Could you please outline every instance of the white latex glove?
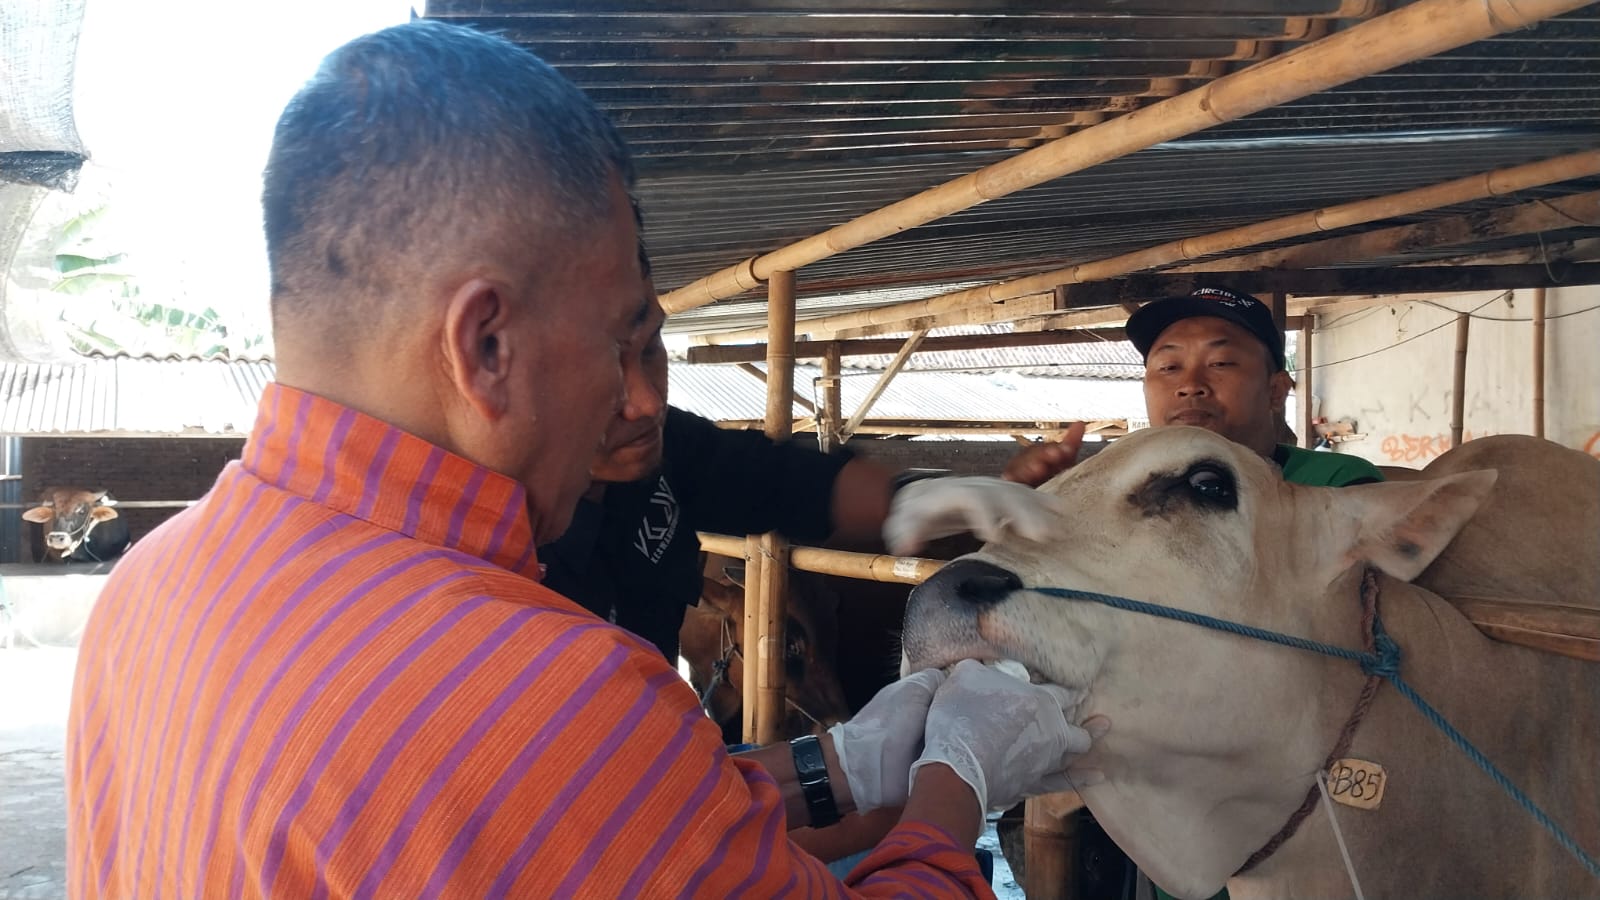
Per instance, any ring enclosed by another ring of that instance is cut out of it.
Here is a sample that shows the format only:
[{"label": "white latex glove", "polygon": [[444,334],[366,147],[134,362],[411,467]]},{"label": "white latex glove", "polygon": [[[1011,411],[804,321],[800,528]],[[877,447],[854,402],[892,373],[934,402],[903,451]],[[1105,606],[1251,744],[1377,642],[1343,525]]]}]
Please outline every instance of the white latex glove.
[{"label": "white latex glove", "polygon": [[945,676],[941,670],[927,669],[912,674],[885,687],[850,720],[829,728],[840,767],[848,784],[858,812],[904,805],[908,797],[911,766],[922,752],[926,720],[930,704]]},{"label": "white latex glove", "polygon": [[898,555],[912,554],[930,540],[970,531],[986,542],[998,539],[1007,528],[1030,541],[1044,541],[1050,536],[1054,522],[1063,510],[1059,498],[1024,485],[988,476],[958,476],[913,481],[896,491],[882,532],[889,552]]},{"label": "white latex glove", "polygon": [[1005,810],[1028,796],[1073,789],[1065,771],[1074,758],[1090,749],[1091,732],[1069,723],[1067,716],[1076,708],[1081,695],[1058,686],[1029,684],[973,660],[963,660],[952,669],[929,707],[924,753],[912,767],[912,781],[918,768],[934,763],[948,764],[976,793],[981,808],[993,811]]}]

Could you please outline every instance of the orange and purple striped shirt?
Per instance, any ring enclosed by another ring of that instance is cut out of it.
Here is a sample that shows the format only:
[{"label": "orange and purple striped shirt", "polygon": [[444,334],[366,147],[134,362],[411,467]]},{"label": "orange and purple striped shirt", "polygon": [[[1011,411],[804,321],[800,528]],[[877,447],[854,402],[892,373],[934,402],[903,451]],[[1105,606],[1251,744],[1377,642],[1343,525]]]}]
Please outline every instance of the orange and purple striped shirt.
[{"label": "orange and purple striped shirt", "polygon": [[729,757],[690,689],[653,649],[540,585],[524,491],[518,483],[327,399],[272,384],[243,454],[200,502],[137,543],[108,580],[81,642],[68,736],[69,888],[78,897],[910,896],[988,895],[970,850],[929,824],[904,822],[842,884],[788,840],[778,787],[760,766]]}]

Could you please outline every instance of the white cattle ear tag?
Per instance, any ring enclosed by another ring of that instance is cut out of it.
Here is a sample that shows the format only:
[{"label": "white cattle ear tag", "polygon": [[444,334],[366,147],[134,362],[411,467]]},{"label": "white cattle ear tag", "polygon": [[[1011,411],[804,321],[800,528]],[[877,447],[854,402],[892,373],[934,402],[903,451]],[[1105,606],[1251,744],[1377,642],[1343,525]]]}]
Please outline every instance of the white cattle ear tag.
[{"label": "white cattle ear tag", "polygon": [[1331,799],[1341,804],[1361,809],[1375,809],[1380,805],[1387,785],[1386,771],[1381,765],[1368,761],[1352,758],[1342,758],[1330,764],[1327,774],[1327,790]]}]

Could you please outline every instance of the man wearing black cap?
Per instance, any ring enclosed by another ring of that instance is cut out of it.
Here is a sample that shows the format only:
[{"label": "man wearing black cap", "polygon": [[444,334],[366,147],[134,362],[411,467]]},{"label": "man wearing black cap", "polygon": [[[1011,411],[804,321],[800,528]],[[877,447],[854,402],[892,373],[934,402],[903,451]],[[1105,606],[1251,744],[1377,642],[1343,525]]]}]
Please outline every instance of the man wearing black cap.
[{"label": "man wearing black cap", "polygon": [[[1375,466],[1356,456],[1306,450],[1277,442],[1277,431],[1292,383],[1286,371],[1282,337],[1267,306],[1254,297],[1219,288],[1201,288],[1189,295],[1153,301],[1136,312],[1127,322],[1126,335],[1146,359],[1144,390],[1151,425],[1190,425],[1212,430],[1277,463],[1287,481],[1315,486],[1342,486],[1383,480]],[[1006,468],[1006,478],[1036,486],[1070,465],[1075,456],[1077,431],[1061,442],[1040,444],[1017,456]]]},{"label": "man wearing black cap", "polygon": [[[1384,480],[1375,466],[1360,457],[1307,450],[1276,442],[1276,435],[1291,382],[1286,370],[1282,337],[1267,306],[1253,297],[1219,288],[1200,288],[1188,296],[1160,299],[1141,307],[1126,324],[1128,338],[1146,359],[1144,389],[1150,425],[1191,425],[1211,430],[1249,448],[1278,465],[1287,481],[1305,485],[1337,487]],[[1082,431],[1074,429],[1061,441],[1034,445],[1014,458],[1006,467],[1005,478],[1036,486],[1074,463]],[[1211,900],[1228,897],[1226,889]],[[1170,897],[1157,888],[1157,898]]]}]

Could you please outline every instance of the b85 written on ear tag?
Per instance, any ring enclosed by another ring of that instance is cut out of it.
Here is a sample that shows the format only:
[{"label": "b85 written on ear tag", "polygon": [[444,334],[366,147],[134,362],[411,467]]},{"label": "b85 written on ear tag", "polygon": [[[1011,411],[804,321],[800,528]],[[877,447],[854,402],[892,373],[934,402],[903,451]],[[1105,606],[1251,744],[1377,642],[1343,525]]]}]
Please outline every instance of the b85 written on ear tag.
[{"label": "b85 written on ear tag", "polygon": [[1341,804],[1361,809],[1375,809],[1380,805],[1387,785],[1387,775],[1385,769],[1379,764],[1355,758],[1344,758],[1332,762],[1327,773],[1327,789],[1331,799]]}]

